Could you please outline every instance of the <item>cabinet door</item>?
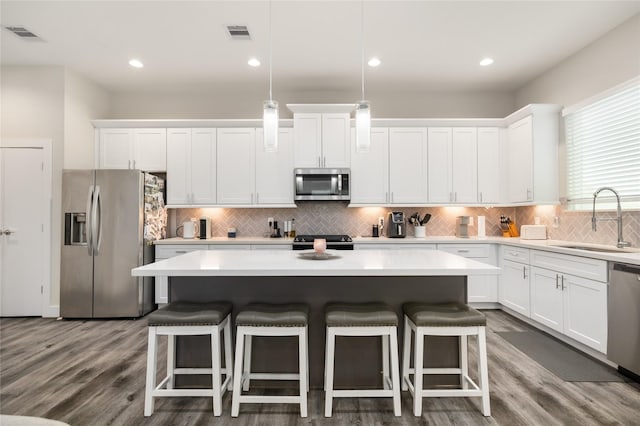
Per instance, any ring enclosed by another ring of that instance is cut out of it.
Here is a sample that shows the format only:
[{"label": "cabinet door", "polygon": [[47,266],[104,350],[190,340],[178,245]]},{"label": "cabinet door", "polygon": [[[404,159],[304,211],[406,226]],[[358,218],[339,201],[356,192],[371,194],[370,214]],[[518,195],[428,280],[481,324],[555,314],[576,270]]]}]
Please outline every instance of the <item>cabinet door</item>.
[{"label": "cabinet door", "polygon": [[166,129],[134,129],[134,143],[133,168],[145,171],[156,172],[165,172],[167,167],[166,164]]},{"label": "cabinet door", "polygon": [[[509,126],[508,131],[508,154],[509,202],[527,202],[533,200],[533,148],[532,117],[529,116]],[[555,167],[555,163],[549,166]]]},{"label": "cabinet door", "polygon": [[[481,275],[483,276],[469,276],[467,284],[467,294],[468,302],[498,302],[498,276]],[[475,244],[471,245],[457,244],[438,244],[438,250],[444,251],[492,265],[496,264],[494,248],[488,245]]]},{"label": "cabinet door", "polygon": [[350,115],[347,113],[324,113],[322,116],[322,167],[335,167],[339,168],[343,167],[350,168]]},{"label": "cabinet door", "polygon": [[126,169],[131,168],[131,164],[133,141],[133,131],[130,129],[100,129],[99,134],[99,168],[104,169]]},{"label": "cabinet door", "polygon": [[500,202],[500,187],[501,183],[500,174],[501,170],[500,163],[501,154],[500,147],[500,133],[498,128],[477,128],[477,157],[478,195],[478,202],[483,203],[495,203]]},{"label": "cabinet door", "polygon": [[191,175],[190,170],[191,166],[190,162],[191,154],[191,129],[176,128],[167,130],[167,178],[166,182],[167,196],[167,204],[172,205],[191,204]]},{"label": "cabinet door", "polygon": [[563,276],[564,296],[564,333],[568,336],[605,354],[607,347],[607,284],[566,274]]},{"label": "cabinet door", "polygon": [[523,264],[505,260],[502,265],[503,272],[500,278],[499,296],[501,304],[527,317],[530,317],[529,266]]},{"label": "cabinet door", "polygon": [[557,273],[553,271],[536,267],[531,267],[531,318],[559,332],[563,332],[563,292],[561,284],[561,276]]},{"label": "cabinet door", "polygon": [[426,170],[427,160],[427,130],[423,128],[390,128],[389,133],[389,150],[390,202],[395,204],[410,203],[423,203],[427,201],[427,174]]},{"label": "cabinet door", "polygon": [[253,203],[255,194],[255,128],[228,128],[218,129],[217,138],[217,186],[218,204],[244,205]]},{"label": "cabinet door", "polygon": [[256,159],[255,167],[256,171],[255,181],[256,193],[254,203],[259,204],[293,204],[293,184],[294,180],[293,169],[293,129],[287,128],[283,129],[279,129],[278,140],[278,148],[277,152],[265,152],[263,144],[263,129],[256,129],[255,155]]},{"label": "cabinet door", "polygon": [[198,205],[209,205],[216,204],[216,194],[217,140],[216,128],[194,128],[191,132],[191,154],[190,161],[191,203]]},{"label": "cabinet door", "polygon": [[387,128],[371,128],[371,144],[368,152],[357,152],[354,134],[355,130],[352,131],[351,150],[351,203],[374,204],[384,204],[389,202],[389,132]]},{"label": "cabinet door", "polygon": [[320,167],[321,157],[322,153],[321,149],[322,135],[322,114],[318,113],[298,113],[294,115],[294,161],[295,167]]},{"label": "cabinet door", "polygon": [[452,135],[452,167],[452,183],[453,201],[456,203],[476,203],[478,198],[477,191],[477,132],[476,128],[453,128]]},{"label": "cabinet door", "polygon": [[452,190],[452,128],[428,128],[428,160],[427,164],[428,182],[428,198],[430,203],[450,203],[454,201]]}]

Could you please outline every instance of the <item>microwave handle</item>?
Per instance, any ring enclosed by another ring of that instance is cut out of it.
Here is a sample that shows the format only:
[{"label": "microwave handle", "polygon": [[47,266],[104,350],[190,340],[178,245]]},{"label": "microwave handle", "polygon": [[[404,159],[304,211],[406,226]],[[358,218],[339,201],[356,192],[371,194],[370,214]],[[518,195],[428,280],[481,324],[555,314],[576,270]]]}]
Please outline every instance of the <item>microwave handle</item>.
[{"label": "microwave handle", "polygon": [[336,195],[337,193],[337,188],[339,187],[338,180],[337,178],[336,180],[336,176],[331,176],[331,188],[330,192],[331,194]]},{"label": "microwave handle", "polygon": [[303,190],[303,180],[302,176],[296,176],[295,179],[296,194],[302,194]]},{"label": "microwave handle", "polygon": [[342,194],[342,174],[338,174],[337,178],[338,190],[338,194]]}]

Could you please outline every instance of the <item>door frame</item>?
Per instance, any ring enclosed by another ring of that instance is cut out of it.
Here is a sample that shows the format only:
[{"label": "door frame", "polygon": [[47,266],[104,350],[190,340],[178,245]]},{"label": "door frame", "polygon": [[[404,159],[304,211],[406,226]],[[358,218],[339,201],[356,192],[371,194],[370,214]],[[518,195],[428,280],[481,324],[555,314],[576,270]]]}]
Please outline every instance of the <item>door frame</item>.
[{"label": "door frame", "polygon": [[[44,225],[43,234],[44,247],[43,254],[43,288],[41,304],[41,313],[43,317],[57,317],[59,314],[59,304],[51,303],[51,285],[52,281],[51,270],[52,243],[51,239],[52,219],[52,184],[53,180],[52,171],[52,139],[20,138],[22,139],[0,139],[0,148],[42,149],[43,155],[43,196],[42,203],[44,216],[43,227]],[[2,176],[0,172],[0,187]]]}]

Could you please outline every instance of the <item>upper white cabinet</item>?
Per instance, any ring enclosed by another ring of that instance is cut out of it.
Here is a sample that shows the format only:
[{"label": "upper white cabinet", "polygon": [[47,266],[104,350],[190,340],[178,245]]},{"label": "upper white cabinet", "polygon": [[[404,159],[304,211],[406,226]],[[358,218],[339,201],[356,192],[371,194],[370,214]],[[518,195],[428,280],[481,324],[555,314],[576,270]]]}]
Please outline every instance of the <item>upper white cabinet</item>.
[{"label": "upper white cabinet", "polygon": [[[295,167],[350,167],[350,112],[296,112],[300,110],[289,104],[290,109],[294,112],[294,146],[295,158],[294,163]],[[309,111],[313,109],[312,105],[302,109],[302,111]],[[346,106],[342,105],[340,109],[344,110]],[[353,109],[352,105],[346,107]],[[322,109],[321,105],[316,108]]]},{"label": "upper white cabinet", "polygon": [[427,164],[428,186],[428,198],[430,203],[449,203],[453,201],[452,183],[451,179],[452,173],[452,128],[436,128],[428,128],[428,160]]},{"label": "upper white cabinet", "polygon": [[414,204],[425,203],[427,199],[427,128],[389,128],[389,202],[393,204]]},{"label": "upper white cabinet", "polygon": [[501,173],[503,171],[502,164],[501,136],[499,127],[481,127],[477,129],[477,166],[478,202],[483,204],[494,203],[499,203],[501,200],[501,193],[500,189],[502,184]]},{"label": "upper white cabinet", "polygon": [[351,204],[385,204],[389,203],[389,129],[385,128],[371,128],[371,144],[369,149],[365,152],[357,152],[354,134],[356,130],[352,129],[351,154]]},{"label": "upper white cabinet", "polygon": [[216,129],[208,128],[197,128],[191,129],[173,128],[167,130],[167,205],[211,205],[216,204]]},{"label": "upper white cabinet", "polygon": [[166,129],[151,128],[147,129],[107,128],[99,130],[99,156],[98,167],[102,169],[136,169],[153,172],[166,172]]},{"label": "upper white cabinet", "polygon": [[250,205],[255,203],[255,145],[256,136],[254,128],[227,128],[218,130],[217,139],[217,200],[218,204],[237,205]]},{"label": "upper white cabinet", "polygon": [[558,151],[560,107],[555,105],[532,104],[506,118],[510,123],[508,127],[508,196],[507,202],[511,203],[542,204],[558,204]]},{"label": "upper white cabinet", "polygon": [[255,198],[254,203],[259,205],[278,204],[293,204],[293,184],[294,180],[293,171],[293,129],[289,128],[281,128],[279,131],[277,152],[265,152],[263,145],[263,129],[256,129],[255,148]]}]

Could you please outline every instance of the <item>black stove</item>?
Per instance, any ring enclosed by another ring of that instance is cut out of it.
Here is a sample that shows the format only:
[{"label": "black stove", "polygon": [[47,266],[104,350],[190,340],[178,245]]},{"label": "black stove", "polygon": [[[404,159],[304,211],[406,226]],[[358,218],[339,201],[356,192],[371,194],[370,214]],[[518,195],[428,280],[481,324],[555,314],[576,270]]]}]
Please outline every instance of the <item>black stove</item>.
[{"label": "black stove", "polygon": [[353,250],[354,248],[352,238],[347,235],[331,235],[315,234],[313,235],[298,235],[294,238],[292,246],[294,250],[300,250],[313,249],[313,243],[316,238],[321,239],[325,239],[327,243],[327,249],[344,250]]}]

